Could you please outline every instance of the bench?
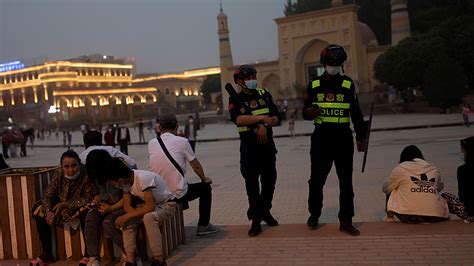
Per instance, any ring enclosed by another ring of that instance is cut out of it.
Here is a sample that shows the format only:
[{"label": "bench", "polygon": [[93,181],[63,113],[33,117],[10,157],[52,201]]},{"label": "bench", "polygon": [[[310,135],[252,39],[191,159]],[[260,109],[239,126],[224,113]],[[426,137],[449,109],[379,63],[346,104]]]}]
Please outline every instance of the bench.
[{"label": "bench", "polygon": [[[30,210],[36,201],[40,199],[43,192],[48,185],[54,172],[59,167],[8,168],[0,171],[0,216],[5,218],[0,219],[0,259],[31,259],[40,255],[41,249],[35,222],[32,218]],[[67,226],[55,226],[53,233],[53,251],[57,260],[64,260],[69,259],[80,260],[85,246],[84,238],[81,229],[73,230]],[[183,210],[181,204],[177,204],[175,213],[161,225],[163,254],[166,259],[179,245],[185,243],[185,236]],[[115,249],[110,241],[103,241],[101,256],[107,259],[120,258],[120,249]],[[144,240],[138,243],[146,243]]]}]

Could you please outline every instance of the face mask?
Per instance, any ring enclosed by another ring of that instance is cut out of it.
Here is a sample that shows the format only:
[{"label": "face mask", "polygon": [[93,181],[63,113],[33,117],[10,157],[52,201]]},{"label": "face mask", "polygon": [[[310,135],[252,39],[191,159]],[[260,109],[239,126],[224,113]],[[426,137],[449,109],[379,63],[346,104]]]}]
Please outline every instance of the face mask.
[{"label": "face mask", "polygon": [[465,162],[465,158],[464,153],[460,153],[459,155],[461,160],[464,162]]},{"label": "face mask", "polygon": [[257,80],[248,80],[246,81],[245,82],[245,86],[249,89],[253,90],[257,88]]},{"label": "face mask", "polygon": [[194,120],[192,119],[187,120],[190,122],[188,123],[193,123]]},{"label": "face mask", "polygon": [[80,171],[77,172],[77,173],[71,176],[66,175],[66,174],[64,175],[66,179],[67,178],[69,180],[74,180],[78,178],[80,174]]},{"label": "face mask", "polygon": [[341,67],[339,66],[326,66],[326,72],[330,75],[336,75],[340,73],[341,69]]}]

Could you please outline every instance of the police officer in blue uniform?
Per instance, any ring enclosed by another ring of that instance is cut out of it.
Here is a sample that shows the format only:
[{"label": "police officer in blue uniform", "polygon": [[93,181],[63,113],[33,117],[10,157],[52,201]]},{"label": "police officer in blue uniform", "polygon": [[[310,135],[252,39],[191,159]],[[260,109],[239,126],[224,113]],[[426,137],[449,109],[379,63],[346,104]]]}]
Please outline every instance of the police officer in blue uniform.
[{"label": "police officer in blue uniform", "polygon": [[338,45],[331,44],[323,49],[320,56],[320,62],[325,66],[325,72],[311,81],[307,88],[302,115],[307,120],[313,120],[315,128],[311,138],[311,176],[309,182],[309,197],[308,201],[310,216],[307,222],[308,227],[313,230],[317,228],[323,204],[323,188],[333,163],[334,163],[339,181],[340,192],[339,197],[340,209],[338,215],[340,223],[339,231],[355,236],[361,234],[352,224],[352,219],[354,215],[353,190],[352,179],[354,146],[352,132],[350,126],[350,120],[352,120],[356,134],[356,142],[358,151],[363,151],[363,145],[367,124],[363,119],[363,115],[360,109],[354,83],[351,78],[343,74],[343,63],[348,58],[343,48]]},{"label": "police officer in blue uniform", "polygon": [[231,97],[229,100],[229,110],[231,119],[237,126],[241,141],[240,150],[241,155],[240,159],[241,173],[245,180],[245,184],[248,198],[249,206],[247,213],[248,219],[252,221],[252,225],[248,232],[249,236],[258,236],[261,232],[261,222],[262,220],[270,226],[277,226],[278,222],[270,213],[277,175],[276,168],[276,155],[277,151],[273,139],[272,127],[280,123],[280,119],[277,106],[274,103],[271,95],[265,88],[257,88],[256,69],[251,65],[242,65],[234,72],[234,81],[242,89],[238,94],[243,103],[249,107],[249,111],[235,103]]}]

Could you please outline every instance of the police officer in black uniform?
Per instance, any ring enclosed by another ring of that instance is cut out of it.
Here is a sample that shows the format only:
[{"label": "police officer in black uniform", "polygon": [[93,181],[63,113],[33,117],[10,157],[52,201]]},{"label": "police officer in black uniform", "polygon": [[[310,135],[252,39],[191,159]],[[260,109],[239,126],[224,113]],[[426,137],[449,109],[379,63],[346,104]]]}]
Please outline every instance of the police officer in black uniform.
[{"label": "police officer in black uniform", "polygon": [[252,225],[248,232],[249,236],[258,236],[261,232],[261,220],[265,221],[270,226],[277,226],[278,223],[270,213],[277,175],[276,170],[276,155],[277,151],[273,139],[272,127],[280,123],[280,119],[277,106],[274,103],[271,94],[265,89],[261,88],[257,88],[256,69],[251,65],[242,65],[234,72],[234,82],[242,88],[239,94],[241,101],[251,109],[246,111],[242,106],[238,106],[230,97],[229,102],[229,110],[231,119],[237,126],[241,141],[240,150],[241,155],[240,159],[241,173],[245,180],[245,184],[249,203],[249,208],[247,212],[248,219],[252,221]]},{"label": "police officer in black uniform", "polygon": [[353,190],[352,179],[354,146],[352,132],[350,126],[350,119],[353,122],[356,134],[357,151],[363,151],[363,144],[367,124],[363,119],[353,81],[342,73],[343,69],[342,65],[347,58],[345,51],[341,46],[332,44],[323,49],[320,56],[320,62],[325,66],[325,72],[312,80],[308,86],[302,114],[305,120],[313,120],[315,128],[311,138],[311,176],[309,182],[309,197],[308,201],[310,216],[307,222],[308,227],[313,230],[317,228],[319,218],[321,214],[323,199],[323,188],[334,161],[339,182],[340,193],[339,198],[340,208],[338,216],[340,223],[339,230],[354,236],[361,234],[352,224],[352,219],[354,215]]}]

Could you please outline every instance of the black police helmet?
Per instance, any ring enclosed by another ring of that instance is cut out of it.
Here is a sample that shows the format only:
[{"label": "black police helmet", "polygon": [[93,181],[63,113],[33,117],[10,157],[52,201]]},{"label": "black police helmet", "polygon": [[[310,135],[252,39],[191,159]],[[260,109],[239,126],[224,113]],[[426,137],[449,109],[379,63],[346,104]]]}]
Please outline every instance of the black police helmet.
[{"label": "black police helmet", "polygon": [[237,80],[243,80],[243,79],[253,75],[257,75],[257,71],[254,66],[250,65],[241,65],[234,73],[234,81],[237,85]]},{"label": "black police helmet", "polygon": [[342,46],[331,44],[323,49],[321,52],[320,57],[320,63],[324,65],[337,66],[341,66],[347,59],[347,55]]}]

